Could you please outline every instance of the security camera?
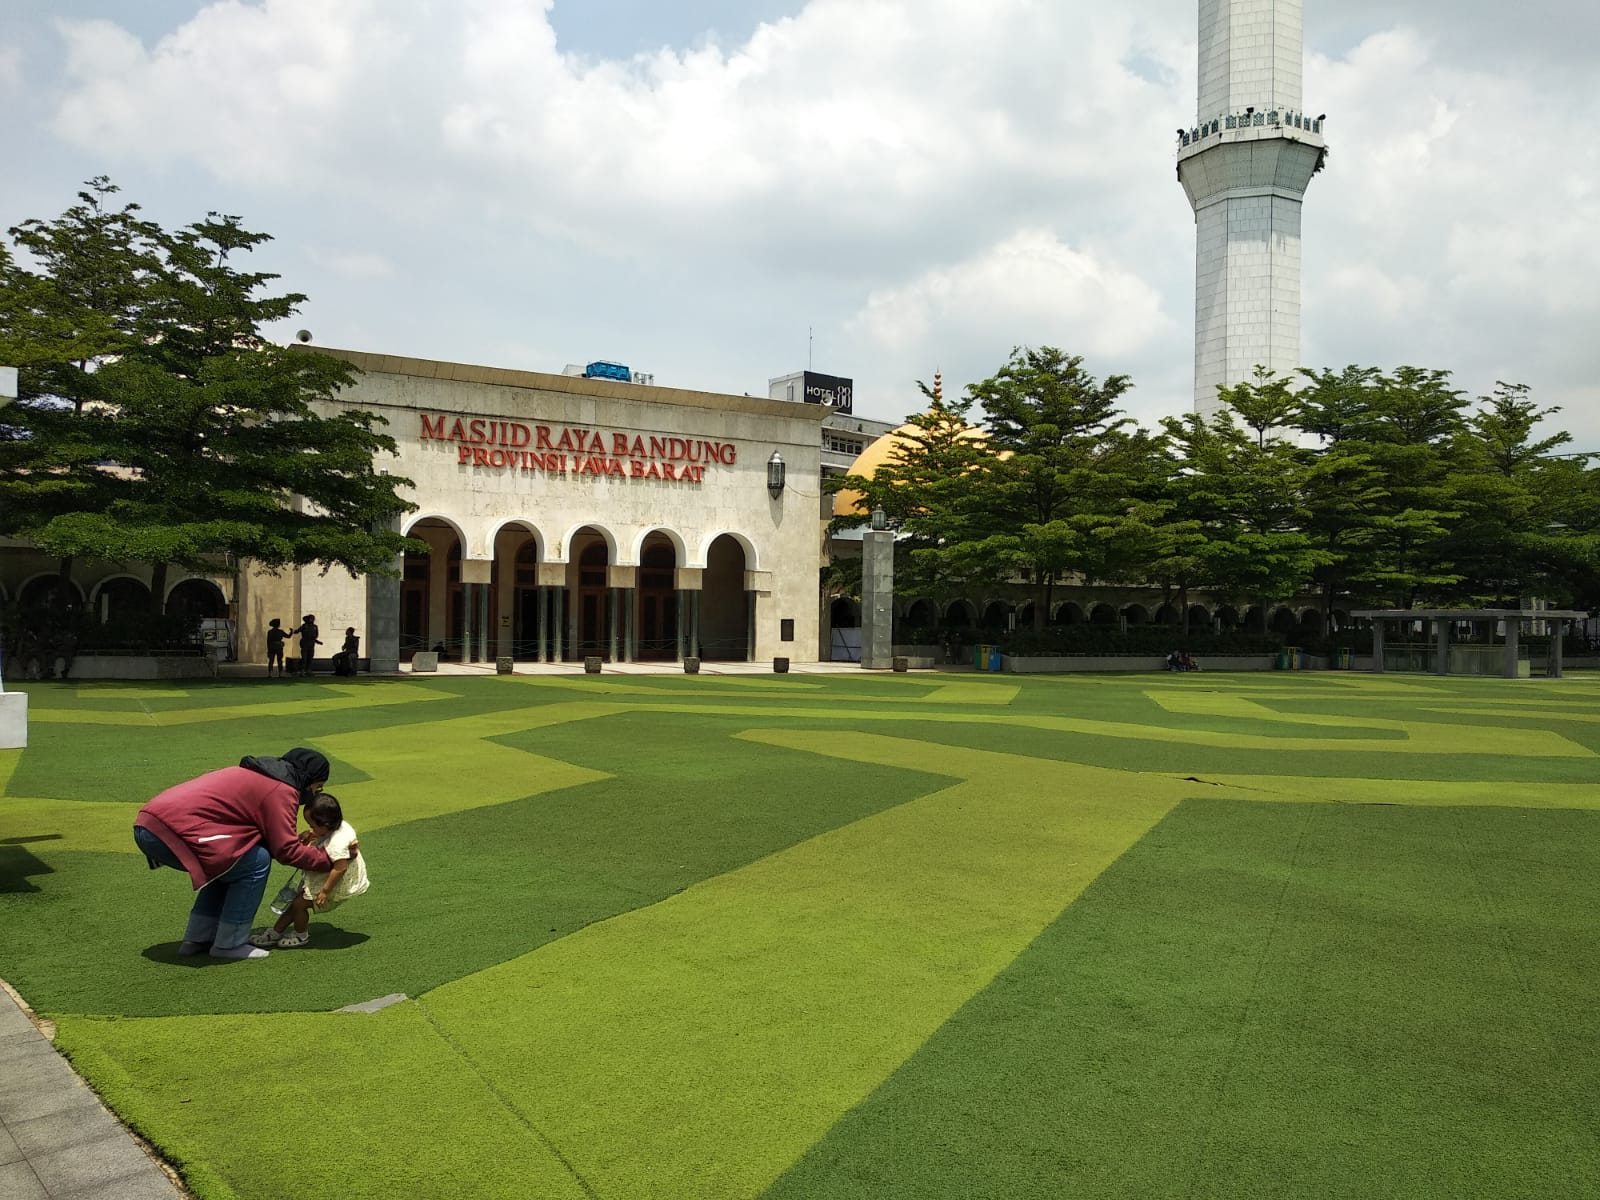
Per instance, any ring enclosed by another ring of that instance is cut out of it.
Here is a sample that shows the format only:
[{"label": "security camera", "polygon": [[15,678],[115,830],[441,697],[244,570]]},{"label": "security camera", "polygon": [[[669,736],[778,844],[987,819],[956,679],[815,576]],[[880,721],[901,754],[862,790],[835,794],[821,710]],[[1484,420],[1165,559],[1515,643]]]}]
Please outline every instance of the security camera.
[{"label": "security camera", "polygon": [[306,329],[302,329],[296,332],[296,340],[302,343],[309,343],[312,339],[312,335],[310,331]]}]

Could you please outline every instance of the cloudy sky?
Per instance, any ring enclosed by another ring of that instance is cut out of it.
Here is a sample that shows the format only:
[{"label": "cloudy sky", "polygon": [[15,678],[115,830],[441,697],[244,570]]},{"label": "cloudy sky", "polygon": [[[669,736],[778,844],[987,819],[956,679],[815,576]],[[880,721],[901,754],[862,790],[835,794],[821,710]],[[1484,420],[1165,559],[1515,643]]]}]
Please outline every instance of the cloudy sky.
[{"label": "cloudy sky", "polygon": [[[1144,421],[1187,410],[1192,400],[1193,218],[1174,172],[1174,128],[1195,121],[1195,0],[1174,0],[531,0],[3,0],[0,20],[0,227],[62,212],[82,180],[103,172],[169,227],[222,210],[277,238],[256,260],[310,300],[279,337],[305,326],[321,344],[540,371],[597,358],[620,360],[668,385],[763,394],[769,377],[806,367],[856,378],[858,413],[895,421],[920,404],[913,383],[939,369],[957,387],[992,374],[1015,344],[1054,344],[1084,356],[1095,374],[1131,374],[1130,411]],[[1303,361],[1311,365],[1448,368],[1473,396],[1504,380],[1528,383],[1585,450],[1600,447],[1600,4],[1580,0],[1306,0],[1306,109],[1327,114],[1332,156],[1305,204]]]}]

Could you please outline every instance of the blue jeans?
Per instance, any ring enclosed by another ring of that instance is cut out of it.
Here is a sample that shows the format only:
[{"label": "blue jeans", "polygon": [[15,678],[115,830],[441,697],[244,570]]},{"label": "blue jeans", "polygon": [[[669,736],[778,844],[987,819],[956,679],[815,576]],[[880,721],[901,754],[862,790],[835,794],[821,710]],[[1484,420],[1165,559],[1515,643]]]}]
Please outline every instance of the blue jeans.
[{"label": "blue jeans", "polygon": [[[264,846],[257,844],[224,872],[197,892],[184,935],[184,941],[212,945],[214,949],[231,949],[244,943],[250,936],[253,920],[262,900],[272,860]],[[150,860],[187,873],[178,859],[159,837],[141,827],[134,827],[134,839],[140,851]]]}]

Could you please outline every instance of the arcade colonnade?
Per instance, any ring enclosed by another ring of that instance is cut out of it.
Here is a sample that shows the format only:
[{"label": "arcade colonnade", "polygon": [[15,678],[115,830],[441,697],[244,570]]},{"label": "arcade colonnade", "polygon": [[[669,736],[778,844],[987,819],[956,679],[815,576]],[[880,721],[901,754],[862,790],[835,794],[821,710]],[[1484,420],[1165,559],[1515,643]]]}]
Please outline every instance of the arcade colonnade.
[{"label": "arcade colonnade", "polygon": [[768,573],[749,568],[755,552],[739,534],[718,533],[705,546],[691,547],[676,530],[649,529],[624,542],[617,532],[599,524],[586,524],[555,540],[571,548],[565,561],[549,561],[550,535],[528,520],[508,521],[482,540],[494,549],[489,559],[464,558],[463,547],[471,544],[458,522],[437,515],[410,520],[404,532],[428,544],[430,552],[406,554],[398,598],[398,655],[405,661],[416,651],[441,647],[451,659],[470,662],[506,657],[519,661],[562,662],[594,655],[613,662],[676,661],[692,656],[714,661],[749,661],[756,657],[758,603],[769,589]]}]

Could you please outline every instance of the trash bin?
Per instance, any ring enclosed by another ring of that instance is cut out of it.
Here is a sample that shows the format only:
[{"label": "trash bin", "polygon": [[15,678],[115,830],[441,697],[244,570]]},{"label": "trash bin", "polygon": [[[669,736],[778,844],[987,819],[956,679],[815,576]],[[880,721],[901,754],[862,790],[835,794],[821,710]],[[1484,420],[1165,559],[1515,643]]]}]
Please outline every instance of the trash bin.
[{"label": "trash bin", "polygon": [[987,664],[987,670],[991,672],[1000,672],[1002,668],[1002,655],[999,647],[995,646],[989,648],[989,656]]},{"label": "trash bin", "polygon": [[1290,661],[1291,650],[1284,646],[1278,653],[1276,666],[1278,670],[1287,670],[1291,669]]},{"label": "trash bin", "polygon": [[993,648],[986,644],[978,644],[975,649],[974,668],[980,671],[988,670],[988,662],[990,653]]}]

